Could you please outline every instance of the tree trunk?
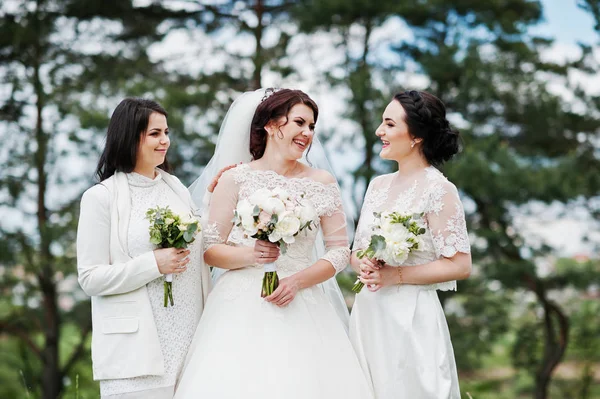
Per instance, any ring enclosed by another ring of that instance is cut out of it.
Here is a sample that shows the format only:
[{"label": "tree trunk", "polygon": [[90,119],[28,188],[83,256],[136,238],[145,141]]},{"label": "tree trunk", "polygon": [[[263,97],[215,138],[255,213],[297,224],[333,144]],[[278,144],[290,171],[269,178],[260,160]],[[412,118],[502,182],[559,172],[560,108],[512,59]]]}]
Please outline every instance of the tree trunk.
[{"label": "tree trunk", "polygon": [[535,399],[548,399],[548,390],[554,370],[562,360],[568,344],[569,324],[568,318],[558,306],[547,297],[547,293],[542,281],[536,278],[529,276],[527,280],[529,286],[536,294],[544,309],[544,330],[545,334],[544,351],[542,362],[536,372],[535,379],[536,383],[534,395]]},{"label": "tree trunk", "polygon": [[[37,224],[40,241],[40,255],[37,273],[38,280],[42,293],[42,302],[44,310],[44,316],[43,333],[45,341],[41,352],[41,358],[43,366],[41,382],[42,382],[42,399],[54,399],[58,398],[63,387],[59,366],[59,317],[57,305],[57,294],[54,279],[53,258],[50,248],[52,238],[48,226],[48,214],[45,204],[47,185],[47,174],[46,169],[48,145],[48,136],[43,127],[43,112],[45,101],[45,95],[40,76],[42,57],[41,43],[37,42],[33,73],[33,82],[36,95],[36,106],[37,116],[35,132],[37,147],[35,154],[35,165],[37,173],[38,192],[37,197]],[[39,14],[41,6],[39,1],[35,11],[35,24],[41,25]]]},{"label": "tree trunk", "polygon": [[365,190],[374,175],[373,164],[373,147],[376,141],[376,137],[371,130],[370,120],[371,116],[367,109],[366,102],[371,100],[369,91],[365,92],[367,88],[371,87],[370,76],[370,68],[368,62],[369,50],[370,52],[369,42],[372,31],[372,21],[368,18],[365,23],[365,34],[363,40],[363,52],[358,69],[359,75],[365,84],[358,89],[363,91],[353,94],[357,100],[356,107],[357,107],[360,126],[366,143],[365,147],[364,178],[366,183]]},{"label": "tree trunk", "polygon": [[254,29],[254,33],[256,45],[256,50],[253,58],[254,68],[252,82],[253,89],[258,89],[262,87],[262,71],[264,63],[263,55],[262,40],[263,30],[264,28],[263,23],[264,7],[263,0],[257,0],[254,8],[258,22],[256,28]]},{"label": "tree trunk", "polygon": [[[536,373],[536,382],[535,399],[548,399],[548,389],[551,379],[553,371],[561,361],[567,347],[569,327],[567,316],[554,304],[544,297],[545,323],[545,344],[544,357],[541,366]],[[559,323],[557,327],[554,324],[553,320]]]}]

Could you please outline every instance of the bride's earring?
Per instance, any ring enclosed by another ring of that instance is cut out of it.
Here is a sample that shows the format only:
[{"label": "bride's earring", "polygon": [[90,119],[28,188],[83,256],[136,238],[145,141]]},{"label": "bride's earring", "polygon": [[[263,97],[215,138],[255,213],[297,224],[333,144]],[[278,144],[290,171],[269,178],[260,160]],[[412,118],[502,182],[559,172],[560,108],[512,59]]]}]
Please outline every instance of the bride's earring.
[{"label": "bride's earring", "polygon": [[411,148],[414,148],[415,144],[416,146],[416,141],[413,139],[411,142]]}]

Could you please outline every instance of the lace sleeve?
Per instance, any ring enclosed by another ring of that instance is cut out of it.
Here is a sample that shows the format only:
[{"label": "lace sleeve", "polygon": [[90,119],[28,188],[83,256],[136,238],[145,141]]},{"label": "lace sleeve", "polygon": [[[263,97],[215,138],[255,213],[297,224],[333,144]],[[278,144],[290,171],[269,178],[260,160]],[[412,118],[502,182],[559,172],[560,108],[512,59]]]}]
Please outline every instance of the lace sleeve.
[{"label": "lace sleeve", "polygon": [[214,245],[225,243],[233,226],[232,220],[234,210],[238,200],[238,193],[239,189],[235,179],[235,169],[224,173],[219,180],[217,185],[210,199],[207,219],[204,224],[204,230],[203,234],[204,242],[204,252]]},{"label": "lace sleeve", "polygon": [[371,226],[374,220],[373,213],[381,207],[385,198],[386,193],[376,187],[377,183],[377,179],[375,179],[370,182],[363,200],[363,204],[359,218],[352,249],[354,251],[364,249],[368,246],[371,234]]},{"label": "lace sleeve", "polygon": [[320,222],[323,234],[326,252],[321,258],[330,262],[337,273],[345,269],[349,262],[350,252],[347,231],[346,217],[342,206],[341,195],[338,188],[330,195],[334,195],[334,202],[337,206],[332,212],[328,212],[320,217]]},{"label": "lace sleeve", "polygon": [[470,246],[466,224],[464,210],[456,188],[451,182],[446,182],[437,190],[441,195],[434,196],[435,200],[430,206],[426,216],[428,224],[433,240],[435,250],[438,257],[453,257],[457,252],[470,253]]}]

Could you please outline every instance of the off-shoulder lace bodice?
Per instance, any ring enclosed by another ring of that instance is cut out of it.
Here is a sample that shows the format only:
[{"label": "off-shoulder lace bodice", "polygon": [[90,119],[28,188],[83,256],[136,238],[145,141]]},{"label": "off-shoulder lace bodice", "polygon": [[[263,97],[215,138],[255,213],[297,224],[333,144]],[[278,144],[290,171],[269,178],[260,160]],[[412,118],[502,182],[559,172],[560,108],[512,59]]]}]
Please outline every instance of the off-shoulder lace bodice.
[{"label": "off-shoulder lace bodice", "polygon": [[[424,237],[424,245],[422,249],[411,253],[403,265],[408,266],[422,264],[430,262],[441,257],[453,257],[457,252],[470,253],[470,248],[463,207],[456,188],[440,171],[433,167],[429,167],[416,174],[414,178],[401,180],[397,173],[383,175],[376,178],[370,184],[365,197],[355,238],[353,250],[364,249],[368,244],[371,235],[370,228],[374,220],[373,212],[390,211],[398,211],[404,213],[423,213],[428,230]],[[444,290],[456,290],[456,282],[452,281],[429,286],[432,288]]]},{"label": "off-shoulder lace bodice", "polygon": [[[233,213],[238,201],[249,196],[260,188],[274,189],[279,186],[294,196],[304,194],[304,198],[311,201],[319,217],[316,222],[323,234],[327,253],[320,258],[329,261],[338,272],[345,268],[349,260],[349,253],[345,214],[342,207],[341,195],[337,183],[326,184],[307,178],[288,178],[273,171],[255,170],[246,163],[224,173],[220,180],[210,202],[209,215],[204,227],[204,240],[205,250],[216,244],[224,243],[236,246],[254,246],[254,239],[244,236],[243,231],[232,223]],[[295,272],[299,271],[311,265],[314,246],[319,229],[301,231],[294,243],[288,246],[287,252],[276,261],[277,270]],[[262,264],[253,266],[262,268]]]}]

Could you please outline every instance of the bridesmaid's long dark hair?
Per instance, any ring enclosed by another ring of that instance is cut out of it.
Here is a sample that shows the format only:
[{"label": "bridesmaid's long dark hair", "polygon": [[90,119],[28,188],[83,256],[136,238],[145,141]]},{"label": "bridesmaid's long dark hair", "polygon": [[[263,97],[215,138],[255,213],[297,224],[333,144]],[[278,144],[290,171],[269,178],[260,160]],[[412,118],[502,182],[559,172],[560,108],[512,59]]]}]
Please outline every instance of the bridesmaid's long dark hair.
[{"label": "bridesmaid's long dark hair", "polygon": [[[112,115],[108,126],[105,146],[96,169],[96,175],[100,182],[110,177],[116,172],[132,172],[136,165],[138,148],[143,134],[147,129],[150,115],[155,112],[167,116],[167,112],[157,102],[148,99],[134,98],[126,98],[116,107]],[[166,171],[170,170],[166,157],[164,163],[157,167]]]}]

